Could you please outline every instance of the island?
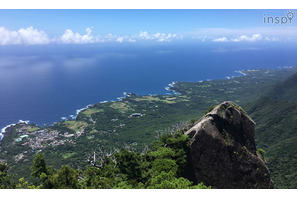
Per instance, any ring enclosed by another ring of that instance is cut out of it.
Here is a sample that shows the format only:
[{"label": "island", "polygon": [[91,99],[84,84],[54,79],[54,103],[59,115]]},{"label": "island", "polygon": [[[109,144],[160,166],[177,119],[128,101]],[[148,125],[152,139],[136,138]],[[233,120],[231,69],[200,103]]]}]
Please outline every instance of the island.
[{"label": "island", "polygon": [[197,82],[177,82],[171,83],[167,89],[175,93],[171,95],[148,95],[140,96],[133,93],[126,93],[126,96],[117,101],[108,101],[90,105],[86,108],[80,110],[74,119],[65,119],[53,125],[42,127],[34,124],[20,123],[5,128],[4,137],[0,143],[0,162],[6,161],[10,167],[10,172],[18,174],[21,177],[29,178],[28,168],[32,165],[33,156],[37,153],[43,153],[48,160],[48,164],[54,167],[58,168],[65,164],[75,168],[83,169],[86,165],[90,163],[90,157],[95,152],[99,150],[103,150],[109,154],[121,148],[127,148],[137,151],[141,151],[149,146],[152,142],[157,140],[164,134],[170,134],[175,131],[183,129],[187,125],[195,123],[197,119],[204,115],[205,111],[214,105],[217,105],[224,101],[233,101],[243,107],[254,101],[264,95],[278,82],[282,81],[297,72],[297,67],[289,67],[281,69],[267,69],[240,71],[243,75],[231,78]]}]

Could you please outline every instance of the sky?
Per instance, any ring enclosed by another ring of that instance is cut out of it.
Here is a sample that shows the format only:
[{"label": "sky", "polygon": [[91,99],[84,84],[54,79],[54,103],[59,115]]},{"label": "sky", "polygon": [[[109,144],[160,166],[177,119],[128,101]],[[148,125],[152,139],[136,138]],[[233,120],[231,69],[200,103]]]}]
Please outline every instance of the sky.
[{"label": "sky", "polygon": [[297,20],[296,16],[297,10],[268,10],[254,9],[250,10],[238,9],[227,10],[223,9],[216,10],[198,9],[193,10],[189,9],[158,9],[148,10],[144,9],[120,10],[97,9],[95,10],[75,10],[51,9],[42,10],[38,9],[28,10],[23,9],[13,10],[8,9],[6,10],[0,10],[0,45],[35,45],[58,44],[78,44],[101,43],[136,43],[147,42],[156,43],[189,41],[210,42],[297,42]]}]

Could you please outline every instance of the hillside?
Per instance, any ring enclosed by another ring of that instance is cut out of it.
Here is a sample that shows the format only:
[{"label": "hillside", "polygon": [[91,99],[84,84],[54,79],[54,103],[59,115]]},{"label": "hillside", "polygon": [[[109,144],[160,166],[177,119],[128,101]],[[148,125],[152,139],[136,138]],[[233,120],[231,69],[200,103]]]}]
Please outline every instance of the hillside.
[{"label": "hillside", "polygon": [[0,188],[59,189],[167,189],[197,189],[222,188],[245,189],[273,188],[273,183],[270,178],[270,174],[268,169],[263,160],[262,154],[256,150],[254,135],[254,123],[241,107],[232,102],[223,102],[208,113],[195,123],[187,125],[182,129],[173,131],[169,134],[162,135],[159,140],[152,143],[150,149],[146,148],[140,152],[132,151],[130,147],[123,148],[109,153],[104,150],[94,151],[93,155],[89,157],[90,164],[83,170],[80,169],[76,170],[64,164],[59,170],[47,165],[47,159],[45,159],[43,154],[38,153],[34,155],[34,159],[30,168],[32,182],[28,182],[22,178],[17,182],[12,181],[14,176],[8,174],[9,166],[5,163],[0,163]]},{"label": "hillside", "polygon": [[271,98],[276,100],[289,101],[297,101],[297,73],[293,75],[286,80],[282,82],[277,84],[273,89],[273,90],[268,93],[267,96]]},{"label": "hillside", "polygon": [[256,127],[256,142],[258,146],[266,151],[265,158],[267,161],[268,166],[271,171],[271,175],[276,188],[297,188],[297,111],[297,73],[292,76],[284,81],[277,84],[272,91],[266,95],[269,97],[263,97],[252,103],[248,106],[247,111],[257,124]]}]

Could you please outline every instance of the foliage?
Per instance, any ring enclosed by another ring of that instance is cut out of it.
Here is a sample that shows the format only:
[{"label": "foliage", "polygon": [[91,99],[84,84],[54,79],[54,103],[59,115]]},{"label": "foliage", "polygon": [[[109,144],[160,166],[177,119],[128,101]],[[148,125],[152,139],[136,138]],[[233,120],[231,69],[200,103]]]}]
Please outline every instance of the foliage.
[{"label": "foliage", "polygon": [[208,110],[205,111],[204,114],[205,115],[213,110],[217,105],[213,105],[209,107]]},{"label": "foliage", "polygon": [[266,152],[262,149],[258,148],[260,149],[257,149],[257,153],[260,155],[263,160],[265,160],[264,155]]},{"label": "foliage", "polygon": [[162,136],[159,141],[155,143],[152,149],[144,153],[133,152],[123,148],[112,155],[107,155],[100,160],[99,166],[88,166],[84,172],[80,170],[76,170],[66,165],[57,170],[52,168],[47,165],[43,154],[36,153],[31,170],[31,176],[37,180],[34,185],[27,181],[23,178],[19,179],[19,183],[15,185],[8,174],[7,176],[8,166],[5,164],[1,164],[1,188],[8,188],[35,189],[41,188],[54,189],[75,189],[79,188],[92,189],[103,189],[118,188],[122,189],[141,188],[172,189],[176,188],[183,189],[197,188],[201,189],[210,188],[202,184],[195,185],[190,181],[182,176],[186,161],[186,154],[189,147],[189,137],[179,132],[172,134],[167,134]]},{"label": "foliage", "polygon": [[139,154],[131,152],[125,149],[121,149],[120,152],[116,153],[115,155],[115,159],[118,167],[121,174],[126,176],[128,181],[130,180],[131,182],[133,181],[138,182],[141,177],[141,169],[140,165],[141,163]]},{"label": "foliage", "polygon": [[48,167],[46,165],[45,158],[44,160],[44,155],[43,155],[39,153],[38,152],[35,156],[34,160],[33,161],[33,166],[31,168],[32,172],[31,173],[32,177],[34,177],[40,179],[42,174],[45,173],[43,174],[48,174]]},{"label": "foliage", "polygon": [[177,178],[175,177],[175,173],[174,171],[170,171],[168,172],[162,171],[161,173],[152,178],[151,179],[148,184],[148,187],[146,188],[161,189],[175,189],[188,188],[191,186],[192,182],[184,178]]},{"label": "foliage", "polygon": [[[275,188],[297,188],[297,173],[296,166],[297,168],[296,152],[297,148],[296,144],[297,140],[296,136],[297,134],[297,102],[296,95],[291,97],[290,96],[290,101],[287,101],[289,95],[295,90],[296,84],[292,83],[293,79],[297,79],[296,75],[292,76],[295,77],[288,80],[277,85],[269,95],[270,97],[263,97],[248,105],[247,109],[249,114],[257,124],[255,137],[257,146],[261,148],[265,149],[265,162],[266,160],[271,173],[271,177],[274,182]],[[280,87],[285,87],[287,88],[280,90]]]},{"label": "foliage", "polygon": [[15,185],[12,179],[13,176],[9,175],[8,176],[8,172],[7,174],[9,168],[6,162],[2,162],[1,164],[0,162],[0,189],[14,188],[15,186]]},{"label": "foliage", "polygon": [[24,178],[20,178],[19,181],[20,182],[16,185],[16,189],[39,189],[40,187],[41,186],[34,187],[36,186],[28,183],[30,182],[26,181],[25,180]]},{"label": "foliage", "polygon": [[168,134],[162,136],[160,140],[154,143],[152,150],[142,154],[123,149],[119,151],[111,158],[106,158],[101,167],[98,168],[94,167],[88,167],[84,173],[85,177],[84,180],[85,188],[165,188],[208,188],[202,184],[196,186],[190,181],[182,177],[183,170],[186,163],[186,153],[189,146],[189,137],[180,133]]},{"label": "foliage", "polygon": [[65,165],[61,167],[61,168],[57,173],[53,175],[49,178],[51,181],[54,189],[75,189],[79,188],[79,183],[78,178],[80,171],[77,171],[66,165]]}]

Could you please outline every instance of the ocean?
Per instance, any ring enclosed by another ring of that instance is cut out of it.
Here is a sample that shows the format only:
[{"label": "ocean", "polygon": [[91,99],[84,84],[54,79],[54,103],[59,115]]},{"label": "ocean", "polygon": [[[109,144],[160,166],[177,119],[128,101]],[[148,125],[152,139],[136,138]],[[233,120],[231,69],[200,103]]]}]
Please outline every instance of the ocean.
[{"label": "ocean", "polygon": [[126,44],[122,43],[116,44],[61,45],[13,46],[0,46],[0,130],[10,124],[17,123],[21,120],[40,125],[51,124],[66,119],[74,118],[78,110],[92,104],[102,101],[116,100],[124,96],[122,92],[132,92],[138,95],[159,94],[173,94],[164,88],[174,81],[195,81],[219,79],[241,75],[235,71],[241,70],[269,68],[274,69],[289,66],[297,66],[297,47],[289,43],[265,42],[228,43],[178,42],[176,43],[142,44]]}]

